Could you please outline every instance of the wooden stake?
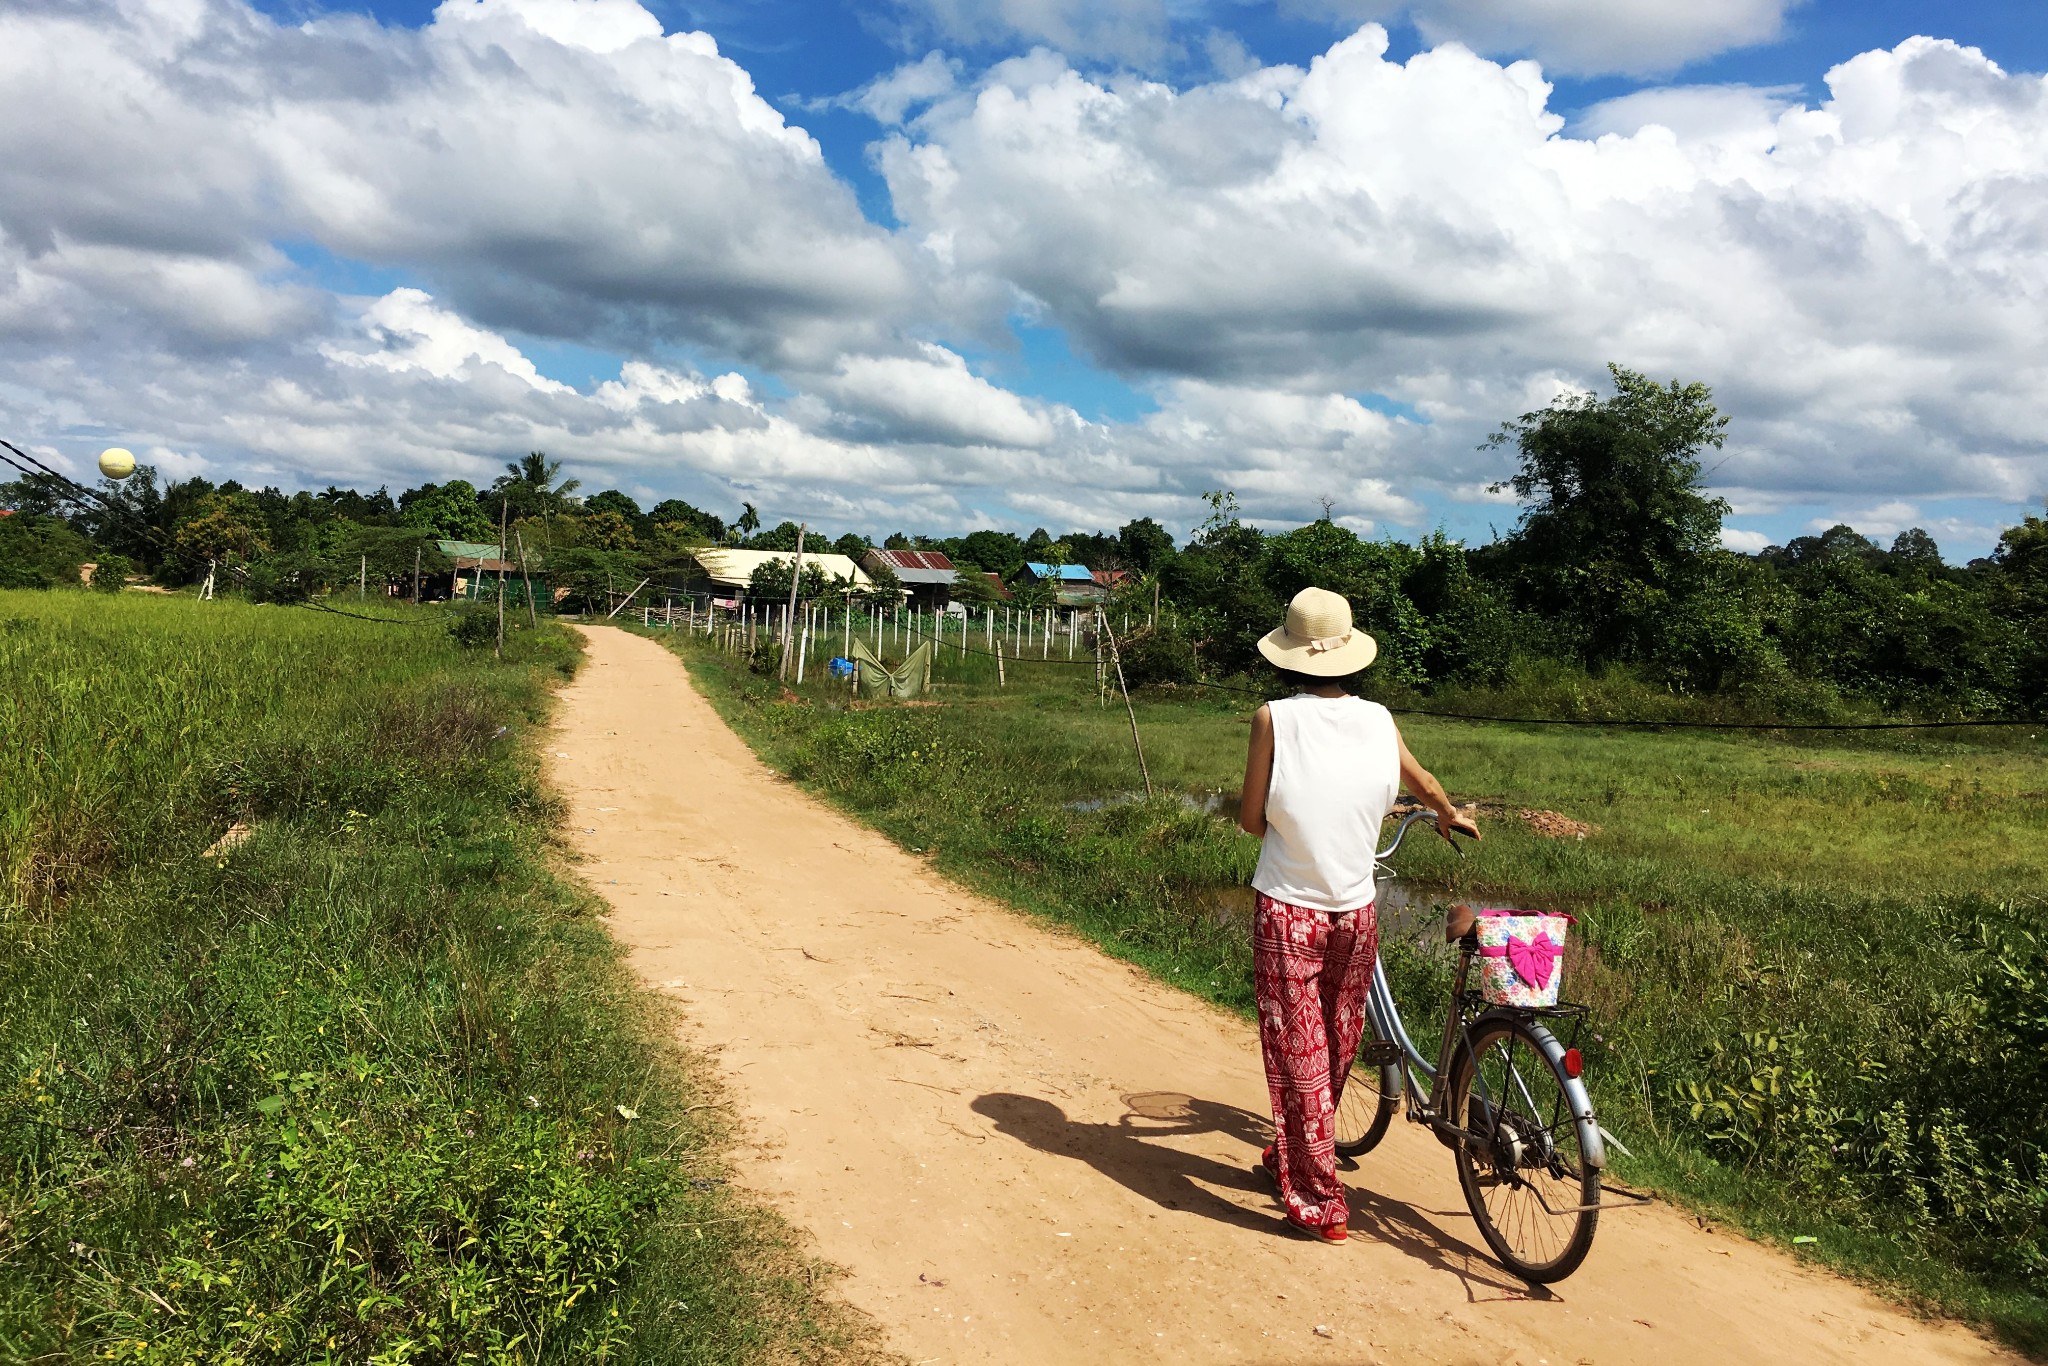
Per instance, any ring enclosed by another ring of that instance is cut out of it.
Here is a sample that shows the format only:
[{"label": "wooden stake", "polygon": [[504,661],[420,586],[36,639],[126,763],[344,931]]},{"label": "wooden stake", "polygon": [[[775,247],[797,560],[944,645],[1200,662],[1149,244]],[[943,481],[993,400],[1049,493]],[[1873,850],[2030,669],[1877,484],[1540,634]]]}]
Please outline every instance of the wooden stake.
[{"label": "wooden stake", "polygon": [[420,600],[421,586],[421,574],[423,547],[416,546],[415,567],[412,600],[413,605],[418,605]]},{"label": "wooden stake", "polygon": [[[1112,630],[1108,635],[1111,652],[1123,697],[1125,701],[1134,745],[1141,771],[1148,800],[1154,795],[1149,773],[1143,754],[1134,712],[1121,664],[1120,653],[1115,635]],[[1103,627],[1107,630],[1106,615]]]},{"label": "wooden stake", "polygon": [[504,611],[505,571],[503,557],[505,546],[505,522],[507,501],[501,501],[501,517],[500,540],[498,544],[499,556],[499,578],[496,608],[496,640],[494,648],[494,655],[501,659],[504,634]]}]

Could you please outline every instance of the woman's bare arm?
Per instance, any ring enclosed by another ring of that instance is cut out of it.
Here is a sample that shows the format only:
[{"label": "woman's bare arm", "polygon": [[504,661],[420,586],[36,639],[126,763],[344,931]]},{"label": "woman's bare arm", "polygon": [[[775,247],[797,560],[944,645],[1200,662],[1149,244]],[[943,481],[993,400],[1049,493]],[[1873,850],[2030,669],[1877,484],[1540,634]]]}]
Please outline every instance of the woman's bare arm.
[{"label": "woman's bare arm", "polygon": [[1267,828],[1265,811],[1271,776],[1274,748],[1272,719],[1267,706],[1261,705],[1252,719],[1246,772],[1241,793],[1238,823],[1248,834],[1263,837]]},{"label": "woman's bare arm", "polygon": [[1437,779],[1414,759],[1403,739],[1398,739],[1402,782],[1407,790],[1437,815],[1437,830],[1446,840],[1450,840],[1453,832],[1466,834],[1475,839],[1481,838],[1476,822],[1469,816],[1458,811]]}]

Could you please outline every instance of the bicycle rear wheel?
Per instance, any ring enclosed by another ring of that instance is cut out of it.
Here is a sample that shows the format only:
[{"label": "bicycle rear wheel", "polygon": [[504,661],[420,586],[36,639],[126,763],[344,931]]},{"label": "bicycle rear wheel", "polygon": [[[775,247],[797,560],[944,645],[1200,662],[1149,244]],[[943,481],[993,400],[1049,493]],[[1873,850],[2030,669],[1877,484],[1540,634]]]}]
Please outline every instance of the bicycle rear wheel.
[{"label": "bicycle rear wheel", "polygon": [[[1340,1096],[1333,1123],[1336,1153],[1353,1159],[1371,1150],[1382,1140],[1399,1105],[1398,1053],[1390,1045],[1376,1042],[1369,1025]],[[1366,1059],[1375,1054],[1392,1055],[1397,1061],[1384,1064]]]},{"label": "bicycle rear wheel", "polygon": [[1602,1180],[1600,1169],[1583,1161],[1578,1128],[1566,1090],[1566,1074],[1552,1060],[1530,1023],[1503,1016],[1483,1016],[1470,1027],[1450,1087],[1445,1115],[1462,1117],[1471,1137],[1454,1148],[1459,1177],[1470,1210],[1486,1242],[1509,1269],[1531,1282],[1550,1283],[1572,1274],[1587,1256],[1597,1224]]}]

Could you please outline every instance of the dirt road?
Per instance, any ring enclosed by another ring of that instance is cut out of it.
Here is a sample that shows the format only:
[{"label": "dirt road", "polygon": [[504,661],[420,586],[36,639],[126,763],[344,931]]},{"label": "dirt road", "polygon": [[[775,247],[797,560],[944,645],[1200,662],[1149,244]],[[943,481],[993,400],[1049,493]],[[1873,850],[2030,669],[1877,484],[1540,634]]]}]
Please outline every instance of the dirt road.
[{"label": "dirt road", "polygon": [[1532,1291],[1488,1260],[1437,1141],[1402,1123],[1352,1174],[1354,1237],[1346,1247],[1318,1246],[1283,1234],[1271,1196],[1253,1172],[1267,1117],[1253,1029],[938,877],[918,860],[773,776],[723,724],[660,645],[612,629],[589,629],[590,664],[565,695],[548,762],[570,804],[585,877],[616,909],[610,923],[645,979],[684,1002],[693,1044],[717,1051],[755,1144],[742,1156],[741,1175],[851,1273],[845,1291],[913,1362],[1427,1362],[1431,1363],[1966,1362],[2014,1360],[1955,1326],[1923,1323],[1851,1285],[1659,1206],[1605,1217],[1587,1266],[1555,1289]]}]

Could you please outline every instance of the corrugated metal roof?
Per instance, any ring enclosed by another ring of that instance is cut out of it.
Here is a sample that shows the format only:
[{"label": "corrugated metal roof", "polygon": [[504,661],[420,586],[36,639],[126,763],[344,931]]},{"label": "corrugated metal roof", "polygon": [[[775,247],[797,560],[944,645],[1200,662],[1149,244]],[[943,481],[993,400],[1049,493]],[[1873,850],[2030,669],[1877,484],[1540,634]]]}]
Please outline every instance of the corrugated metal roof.
[{"label": "corrugated metal roof", "polygon": [[437,549],[452,558],[473,560],[480,559],[502,559],[501,547],[495,543],[479,543],[448,539],[436,540]]},{"label": "corrugated metal roof", "polygon": [[911,549],[890,549],[876,548],[869,553],[881,558],[899,573],[905,570],[928,570],[951,571],[955,568],[949,558],[942,552]]},{"label": "corrugated metal roof", "polygon": [[1071,581],[1089,583],[1094,581],[1090,570],[1083,565],[1073,564],[1059,566],[1056,571],[1052,565],[1036,562],[1027,562],[1026,567],[1035,577],[1043,579],[1056,577],[1062,581]]},{"label": "corrugated metal roof", "polygon": [[868,551],[864,562],[885,565],[905,584],[946,586],[954,582],[957,572],[947,557],[940,552],[911,550],[890,550],[875,548]]},{"label": "corrugated metal roof", "polygon": [[[710,547],[691,552],[713,582],[730,586],[745,587],[757,566],[769,561],[788,562],[794,558],[794,551],[762,551],[717,547]],[[812,552],[807,549],[803,555],[803,566],[817,565],[828,580],[850,580],[858,586],[869,586],[873,582],[849,557],[831,552]]]}]

